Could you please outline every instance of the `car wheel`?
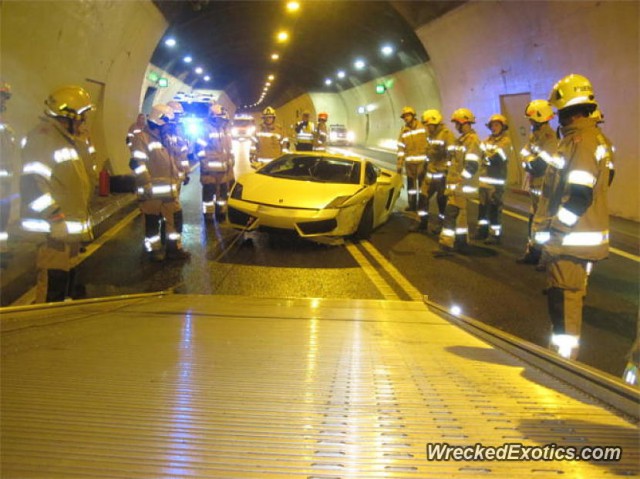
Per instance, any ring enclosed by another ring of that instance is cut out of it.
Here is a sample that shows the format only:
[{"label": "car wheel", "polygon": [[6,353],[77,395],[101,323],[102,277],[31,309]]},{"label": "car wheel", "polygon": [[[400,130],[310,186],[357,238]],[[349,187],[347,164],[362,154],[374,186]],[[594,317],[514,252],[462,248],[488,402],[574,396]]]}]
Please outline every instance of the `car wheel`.
[{"label": "car wheel", "polygon": [[354,236],[356,239],[361,240],[369,239],[373,231],[374,216],[373,207],[373,203],[369,202],[365,207],[361,217],[360,222]]}]

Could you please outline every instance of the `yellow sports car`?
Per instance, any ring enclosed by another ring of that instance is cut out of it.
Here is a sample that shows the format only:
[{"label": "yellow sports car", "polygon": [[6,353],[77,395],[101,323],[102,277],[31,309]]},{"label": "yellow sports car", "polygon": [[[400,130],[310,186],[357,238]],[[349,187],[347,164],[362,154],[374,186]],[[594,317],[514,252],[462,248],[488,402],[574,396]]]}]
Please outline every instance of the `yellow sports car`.
[{"label": "yellow sports car", "polygon": [[402,189],[402,178],[397,172],[375,166],[370,160],[326,153],[308,153],[285,154],[254,172],[246,174],[239,178],[231,193],[228,205],[228,219],[233,227],[247,231],[258,229],[269,232],[295,232],[301,237],[324,243],[340,243],[344,237],[353,235],[357,239],[367,239],[373,230],[387,220]]}]

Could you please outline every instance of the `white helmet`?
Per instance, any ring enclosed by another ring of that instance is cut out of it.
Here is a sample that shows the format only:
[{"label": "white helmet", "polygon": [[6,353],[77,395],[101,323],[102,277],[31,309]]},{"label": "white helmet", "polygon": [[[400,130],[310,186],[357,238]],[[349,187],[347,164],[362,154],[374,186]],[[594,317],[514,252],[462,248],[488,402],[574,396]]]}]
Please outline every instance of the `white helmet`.
[{"label": "white helmet", "polygon": [[152,110],[148,118],[148,121],[158,126],[162,126],[169,122],[173,121],[174,117],[174,110],[167,105],[163,104],[157,104],[152,107]]}]

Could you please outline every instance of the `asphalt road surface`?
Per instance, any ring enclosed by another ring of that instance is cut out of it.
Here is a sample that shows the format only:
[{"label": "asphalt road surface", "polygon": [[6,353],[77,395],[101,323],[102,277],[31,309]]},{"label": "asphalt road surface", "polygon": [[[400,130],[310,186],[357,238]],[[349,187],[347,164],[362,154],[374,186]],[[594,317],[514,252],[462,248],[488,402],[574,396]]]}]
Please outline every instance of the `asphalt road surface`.
[{"label": "asphalt road surface", "polygon": [[[242,234],[223,224],[205,224],[201,214],[199,177],[196,169],[190,184],[182,189],[182,199],[185,216],[184,245],[192,254],[190,261],[169,261],[159,264],[148,261],[143,250],[143,224],[140,216],[130,215],[129,221],[98,250],[79,266],[79,280],[86,286],[88,297],[95,297],[173,289],[177,293],[204,294],[226,294],[281,298],[343,298],[420,300],[423,294],[433,301],[447,307],[458,305],[464,314],[538,344],[547,345],[550,325],[546,314],[545,274],[514,262],[522,253],[526,238],[526,223],[517,217],[504,215],[504,243],[496,248],[474,243],[468,255],[436,259],[431,255],[437,248],[437,238],[428,234],[407,232],[411,219],[403,211],[407,201],[404,191],[389,222],[376,230],[369,241],[338,246],[326,246],[287,237],[275,237],[260,233]],[[580,360],[617,376],[621,375],[637,326],[640,270],[636,260],[612,254],[610,259],[597,264],[591,277],[584,313],[584,324]],[[246,159],[247,143],[237,146],[237,175],[250,170]],[[356,150],[391,166],[389,154]],[[476,206],[471,203],[469,215],[471,229],[475,222]]]}]

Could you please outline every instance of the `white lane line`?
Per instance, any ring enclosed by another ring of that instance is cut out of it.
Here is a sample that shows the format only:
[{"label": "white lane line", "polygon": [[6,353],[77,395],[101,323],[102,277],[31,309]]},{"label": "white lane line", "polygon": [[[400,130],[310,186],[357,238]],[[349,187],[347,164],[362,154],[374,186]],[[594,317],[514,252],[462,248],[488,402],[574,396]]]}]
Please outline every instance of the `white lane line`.
[{"label": "white lane line", "polygon": [[[619,249],[610,246],[609,249],[610,252],[636,262],[640,262],[640,256],[635,255]],[[519,214],[515,213],[505,209],[503,209],[503,214],[504,214],[528,223],[528,218]],[[470,200],[478,205],[478,200]]]},{"label": "white lane line", "polygon": [[[134,220],[140,214],[140,210],[137,207],[136,210],[131,212],[124,218],[93,242],[86,247],[86,252],[79,255],[75,265],[77,266],[101,248],[105,244],[122,230],[126,226]],[[36,296],[36,287],[34,286],[9,306],[21,306],[33,304]]]},{"label": "white lane line", "polygon": [[393,264],[389,261],[368,241],[362,241],[361,243],[366,250],[397,283],[410,298],[415,301],[423,301],[424,295],[416,288],[397,270]]},{"label": "white lane line", "polygon": [[346,246],[347,250],[353,257],[386,300],[400,300],[399,296],[395,293],[388,283],[387,283],[366,258],[357,248],[357,246],[347,241]]}]

